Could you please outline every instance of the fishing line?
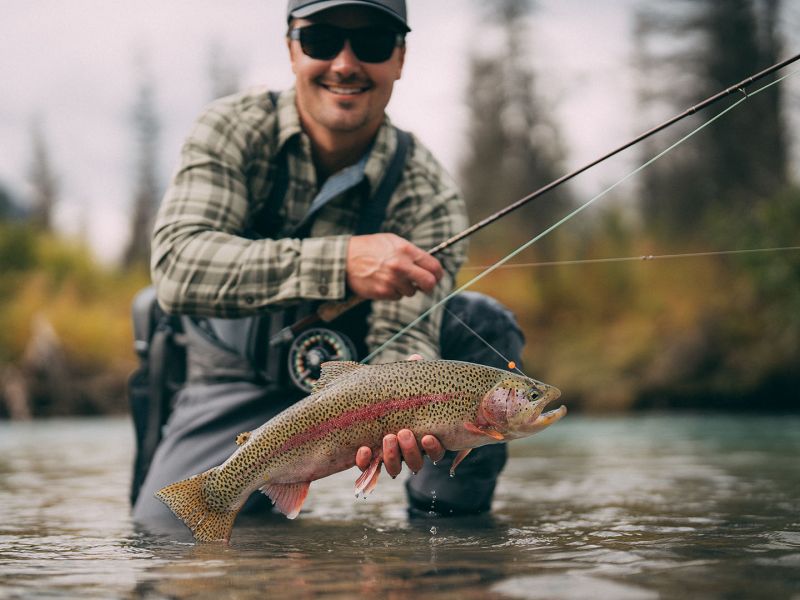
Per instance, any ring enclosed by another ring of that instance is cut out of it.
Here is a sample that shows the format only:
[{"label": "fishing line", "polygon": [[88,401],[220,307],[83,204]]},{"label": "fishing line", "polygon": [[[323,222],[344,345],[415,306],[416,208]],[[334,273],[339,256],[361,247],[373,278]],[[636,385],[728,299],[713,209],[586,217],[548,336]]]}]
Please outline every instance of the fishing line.
[{"label": "fishing line", "polygon": [[[711,96],[673,117],[630,140],[600,157],[554,180],[519,200],[488,216],[464,230],[443,241],[427,252],[434,255],[480,230],[593,167],[660,132],[686,118],[706,109],[721,100],[735,94],[741,94],[746,97],[750,86],[800,60],[800,54],[796,54],[757,73]],[[351,296],[343,301],[330,301],[319,305],[314,313],[306,316],[273,336],[270,341],[271,344],[280,344],[293,339],[319,322],[330,323],[346,312],[365,301],[357,296]]]},{"label": "fishing line", "polygon": [[[800,246],[790,246],[784,247],[714,251],[674,254],[652,255],[643,255],[624,257],[615,257],[591,259],[584,259],[506,264],[497,269],[534,268],[532,267],[565,266],[591,264],[634,262],[646,262],[655,260],[666,259],[692,258],[763,253],[772,253],[794,251],[800,250]],[[485,266],[462,266],[462,271],[489,269],[490,265]]]},{"label": "fishing line", "polygon": [[515,370],[525,377],[531,379],[517,365],[515,361],[509,359],[505,356],[490,343],[474,330],[465,322],[448,308],[444,307],[445,312],[446,312],[475,336],[491,350],[499,356],[504,361],[505,361],[509,369]]},{"label": "fishing line", "polygon": [[437,302],[419,316],[388,339],[360,362],[367,363],[431,314],[435,310],[456,296],[496,270],[526,250],[535,243],[556,229],[572,219],[623,183],[633,177],[694,136],[752,97],[798,72],[794,70],[748,94],[745,89],[741,98],[720,112],[638,167],[543,231]]}]

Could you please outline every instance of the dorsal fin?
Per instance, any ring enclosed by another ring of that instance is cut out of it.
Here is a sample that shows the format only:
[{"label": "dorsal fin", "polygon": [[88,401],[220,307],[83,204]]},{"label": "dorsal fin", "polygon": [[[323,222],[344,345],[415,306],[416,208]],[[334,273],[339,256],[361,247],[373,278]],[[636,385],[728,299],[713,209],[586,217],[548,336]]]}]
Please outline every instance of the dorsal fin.
[{"label": "dorsal fin", "polygon": [[352,361],[328,361],[321,364],[321,374],[319,379],[313,386],[312,393],[317,393],[332,383],[340,377],[362,367],[360,363]]}]

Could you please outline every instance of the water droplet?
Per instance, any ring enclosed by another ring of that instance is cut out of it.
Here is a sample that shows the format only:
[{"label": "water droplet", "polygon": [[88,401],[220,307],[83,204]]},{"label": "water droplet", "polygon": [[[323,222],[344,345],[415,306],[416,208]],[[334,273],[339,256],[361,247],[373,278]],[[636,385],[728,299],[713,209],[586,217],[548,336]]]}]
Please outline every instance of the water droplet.
[{"label": "water droplet", "polygon": [[433,526],[430,528],[430,532],[432,535],[436,535],[438,530],[437,529],[435,526]]}]

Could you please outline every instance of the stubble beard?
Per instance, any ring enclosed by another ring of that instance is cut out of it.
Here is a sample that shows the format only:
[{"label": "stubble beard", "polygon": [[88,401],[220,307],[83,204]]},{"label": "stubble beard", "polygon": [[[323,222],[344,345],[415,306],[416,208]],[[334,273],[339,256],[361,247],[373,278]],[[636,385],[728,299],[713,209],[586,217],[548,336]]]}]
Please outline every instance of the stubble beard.
[{"label": "stubble beard", "polygon": [[[314,82],[320,107],[318,123],[331,131],[339,133],[352,133],[369,126],[373,117],[371,107],[375,90],[374,82],[357,78],[343,78],[333,82],[326,82],[321,78]],[[326,87],[336,85],[348,86],[361,85],[367,90],[351,100],[345,99],[334,99]]]}]

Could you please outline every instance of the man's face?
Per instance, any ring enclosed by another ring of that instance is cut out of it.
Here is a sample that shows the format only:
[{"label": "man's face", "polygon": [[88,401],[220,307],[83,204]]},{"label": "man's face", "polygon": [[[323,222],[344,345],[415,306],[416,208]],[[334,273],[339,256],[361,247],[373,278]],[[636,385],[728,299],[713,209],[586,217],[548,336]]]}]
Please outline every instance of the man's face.
[{"label": "man's face", "polygon": [[[330,60],[317,60],[304,54],[298,40],[288,41],[292,68],[296,76],[296,90],[297,106],[302,122],[313,136],[314,131],[325,130],[328,134],[355,133],[360,132],[374,134],[382,122],[385,109],[391,97],[394,82],[400,78],[404,61],[405,47],[396,47],[390,59],[381,63],[361,62],[353,52],[349,40],[339,54]],[[387,18],[374,10],[350,7],[343,7],[322,12],[310,19],[294,19],[293,27],[301,27],[318,23],[351,29],[365,27],[387,25]]]}]

